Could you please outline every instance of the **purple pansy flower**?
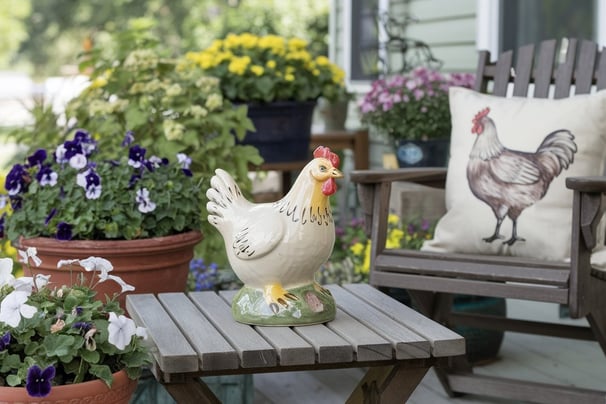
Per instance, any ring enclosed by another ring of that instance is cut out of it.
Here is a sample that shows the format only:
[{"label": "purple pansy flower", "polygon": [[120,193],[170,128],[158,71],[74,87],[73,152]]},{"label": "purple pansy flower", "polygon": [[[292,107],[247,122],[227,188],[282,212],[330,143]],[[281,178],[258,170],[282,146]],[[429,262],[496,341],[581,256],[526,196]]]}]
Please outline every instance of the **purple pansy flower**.
[{"label": "purple pansy flower", "polygon": [[88,157],[96,150],[97,142],[90,136],[89,132],[81,129],[76,131],[74,137],[74,141],[76,141],[80,146],[83,154]]},{"label": "purple pansy flower", "polygon": [[57,226],[56,239],[64,241],[71,240],[73,236],[72,232],[72,228],[73,226],[65,222],[60,222]]},{"label": "purple pansy flower", "polygon": [[53,171],[50,164],[46,164],[41,166],[36,176],[37,181],[39,182],[41,186],[52,186],[56,185],[57,181],[58,175],[55,171]]},{"label": "purple pansy flower", "polygon": [[7,331],[0,339],[0,351],[4,351],[8,346],[9,345],[11,340],[11,336],[10,332]]},{"label": "purple pansy flower", "polygon": [[41,165],[46,159],[47,158],[47,154],[46,150],[42,149],[38,149],[35,153],[28,157],[27,156],[28,163],[30,167]]},{"label": "purple pansy flower", "polygon": [[102,188],[101,183],[101,178],[96,172],[93,167],[77,175],[77,184],[85,189],[87,199],[97,199],[100,197]]},{"label": "purple pansy flower", "polygon": [[45,225],[49,225],[48,224],[52,218],[56,215],[57,211],[56,207],[55,209],[54,207],[47,216],[45,220]]},{"label": "purple pansy flower", "polygon": [[134,132],[130,130],[128,131],[127,131],[123,140],[121,144],[122,147],[124,147],[128,146],[134,142]]},{"label": "purple pansy flower", "polygon": [[142,213],[146,213],[151,212],[156,209],[156,204],[150,200],[149,196],[149,192],[147,188],[142,188],[137,190],[136,195],[136,202],[138,205],[138,210]]},{"label": "purple pansy flower", "polygon": [[23,165],[19,164],[15,164],[11,169],[7,175],[5,181],[5,188],[8,192],[9,196],[13,196],[25,191],[27,183],[31,180],[27,171]]},{"label": "purple pansy flower", "polygon": [[75,322],[72,326],[72,328],[79,329],[79,331],[83,334],[90,330],[92,326],[92,324],[88,322],[82,321],[78,322]]},{"label": "purple pansy flower", "polygon": [[146,149],[141,147],[137,145],[133,146],[129,149],[129,156],[128,165],[129,165],[135,168],[139,168],[143,164],[145,156],[146,150]]},{"label": "purple pansy flower", "polygon": [[4,236],[5,223],[6,213],[3,213],[0,217],[0,238],[3,238]]},{"label": "purple pansy flower", "polygon": [[50,393],[52,380],[55,376],[55,368],[51,365],[43,370],[38,365],[33,365],[28,370],[26,381],[26,389],[29,395],[33,397],[46,397]]}]

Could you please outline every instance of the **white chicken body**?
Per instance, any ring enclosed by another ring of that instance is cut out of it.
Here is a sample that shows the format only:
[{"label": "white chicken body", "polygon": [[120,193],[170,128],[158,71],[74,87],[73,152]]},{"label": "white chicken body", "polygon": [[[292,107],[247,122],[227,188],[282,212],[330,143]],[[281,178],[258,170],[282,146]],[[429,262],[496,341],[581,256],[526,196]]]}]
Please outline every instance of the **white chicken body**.
[{"label": "white chicken body", "polygon": [[[247,286],[268,291],[268,302],[277,302],[284,306],[288,305],[284,296],[289,297],[285,290],[314,283],[314,274],[329,257],[333,248],[335,237],[335,229],[328,197],[334,190],[334,179],[343,176],[328,158],[318,157],[308,163],[295,182],[292,188],[284,198],[274,203],[254,204],[245,199],[238,186],[229,174],[219,168],[211,181],[211,187],[207,192],[209,217],[209,222],[219,230],[225,242],[227,255],[232,268],[241,281]],[[271,292],[272,288],[281,292]]]}]

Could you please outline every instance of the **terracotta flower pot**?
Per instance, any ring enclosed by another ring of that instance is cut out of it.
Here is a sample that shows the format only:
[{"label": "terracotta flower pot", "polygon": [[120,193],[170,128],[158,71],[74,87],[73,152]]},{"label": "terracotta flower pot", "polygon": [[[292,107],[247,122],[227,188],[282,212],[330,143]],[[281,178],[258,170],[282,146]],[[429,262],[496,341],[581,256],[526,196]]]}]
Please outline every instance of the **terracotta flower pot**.
[{"label": "terracotta flower pot", "polygon": [[111,389],[101,380],[96,380],[75,384],[59,386],[53,386],[49,395],[43,398],[33,397],[29,396],[25,387],[0,387],[0,402],[8,404],[27,403],[70,403],[77,404],[81,403],[94,404],[127,404],[134,392],[137,386],[137,380],[133,380],[129,378],[124,370],[113,373],[113,383]]},{"label": "terracotta flower pot", "polygon": [[[136,287],[134,293],[185,292],[189,268],[189,263],[193,256],[194,246],[202,240],[202,234],[198,230],[170,236],[132,240],[83,240],[61,241],[51,238],[32,238],[20,240],[20,248],[36,247],[38,257],[43,261],[39,267],[30,266],[33,272],[51,275],[50,281],[56,285],[70,285],[76,281],[77,273],[83,273],[88,282],[91,274],[74,265],[72,273],[67,267],[57,268],[58,261],[68,259],[83,259],[91,256],[102,257],[112,262],[114,268],[111,274],[121,277],[127,283]],[[119,285],[112,281],[106,281],[95,288],[98,298],[105,300],[105,294],[111,296],[120,290]],[[125,293],[119,299],[121,306],[125,308]]]}]

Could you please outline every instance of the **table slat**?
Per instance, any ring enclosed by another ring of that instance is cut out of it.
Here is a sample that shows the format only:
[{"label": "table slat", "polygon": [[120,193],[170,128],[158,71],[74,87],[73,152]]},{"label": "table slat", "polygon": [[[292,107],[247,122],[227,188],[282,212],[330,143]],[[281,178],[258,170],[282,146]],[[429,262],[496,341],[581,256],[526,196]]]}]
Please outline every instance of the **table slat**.
[{"label": "table slat", "polygon": [[294,327],[294,331],[311,344],[317,354],[316,359],[318,363],[345,363],[354,361],[354,353],[351,344],[323,324]]},{"label": "table slat", "polygon": [[182,293],[164,293],[158,295],[158,298],[177,325],[197,352],[200,359],[200,370],[209,370],[236,369],[239,365],[239,360],[238,353],[214,327],[210,321],[201,313],[187,296]]},{"label": "table slat", "polygon": [[393,358],[393,349],[391,343],[340,309],[338,307],[335,319],[333,321],[326,323],[326,326],[351,344],[356,354],[355,361],[365,361],[388,360]]},{"label": "table slat", "polygon": [[205,292],[191,292],[190,297],[199,309],[215,326],[237,351],[240,357],[241,366],[245,368],[256,367],[264,367],[275,366],[277,362],[277,356],[273,347],[248,325],[235,322],[232,317],[230,305],[213,291],[207,291]]},{"label": "table slat", "polygon": [[154,345],[152,352],[160,369],[164,372],[169,373],[194,372],[198,371],[199,365],[198,355],[181,333],[171,318],[153,294],[138,294],[126,296],[126,307],[130,315],[137,324],[147,328],[149,337]]},{"label": "table slat", "polygon": [[[275,348],[278,356],[280,365],[286,366],[295,365],[311,364],[315,363],[316,357],[314,347],[307,342],[289,327],[266,327],[258,326],[254,329]],[[237,292],[234,289],[229,291],[221,291],[220,296],[228,302],[232,301]]]},{"label": "table slat", "polygon": [[367,303],[341,287],[334,285],[329,285],[328,288],[334,296],[337,306],[363,324],[377,333],[390,342],[394,349],[397,359],[420,358],[427,358],[431,356],[431,345],[424,337],[414,332],[391,318],[373,306]]},{"label": "table slat", "polygon": [[465,353],[465,341],[460,335],[421,314],[409,307],[397,301],[381,291],[366,284],[348,284],[343,287],[355,294],[376,308],[383,311],[386,315],[426,338],[432,344],[432,354],[437,357],[461,355]]}]

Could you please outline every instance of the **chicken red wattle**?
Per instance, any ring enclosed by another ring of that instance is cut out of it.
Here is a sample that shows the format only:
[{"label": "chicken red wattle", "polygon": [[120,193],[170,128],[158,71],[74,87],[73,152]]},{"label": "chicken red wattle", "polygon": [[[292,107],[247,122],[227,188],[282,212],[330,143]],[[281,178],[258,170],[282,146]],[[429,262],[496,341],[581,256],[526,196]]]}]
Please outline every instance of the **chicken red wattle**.
[{"label": "chicken red wattle", "polygon": [[[335,153],[331,151],[329,147],[319,146],[315,149],[313,154],[314,158],[322,157],[327,159],[330,161],[334,168],[338,168],[340,163],[339,156]],[[336,182],[334,178],[329,178],[322,186],[322,191],[324,195],[329,196],[333,194],[337,191],[337,187]]]}]

